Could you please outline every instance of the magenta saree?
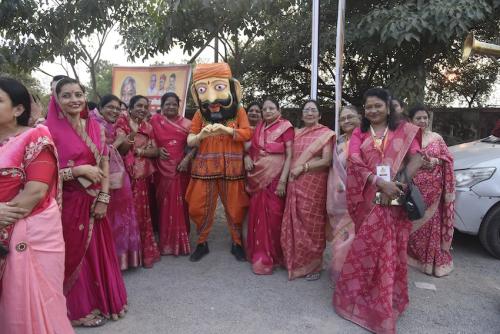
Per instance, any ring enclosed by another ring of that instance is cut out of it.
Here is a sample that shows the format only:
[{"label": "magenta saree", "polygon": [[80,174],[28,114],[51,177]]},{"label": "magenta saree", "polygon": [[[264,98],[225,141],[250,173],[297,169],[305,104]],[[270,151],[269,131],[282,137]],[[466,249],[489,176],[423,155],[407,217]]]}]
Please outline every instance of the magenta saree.
[{"label": "magenta saree", "polygon": [[[310,274],[321,271],[322,267],[323,252],[325,248],[325,229],[328,219],[326,209],[327,183],[329,169],[302,173],[297,179],[288,183],[286,202],[281,232],[281,245],[283,250],[285,266],[288,271],[288,276],[290,280]],[[293,148],[292,168],[321,158],[323,149],[328,144],[332,149],[335,138],[335,133],[323,125],[317,125],[310,128],[303,128],[296,131]]]},{"label": "magenta saree", "polygon": [[268,126],[263,121],[258,124],[252,138],[249,154],[255,166],[247,175],[247,184],[246,189],[250,196],[250,203],[248,217],[248,227],[246,247],[248,261],[252,264],[253,272],[257,274],[272,274],[273,268],[283,264],[283,254],[280,243],[281,227],[286,199],[278,197],[275,193],[285,162],[286,143],[293,141],[294,134],[292,125],[289,121],[280,118]]},{"label": "magenta saree", "polygon": [[[40,202],[27,217],[6,228],[0,230],[0,243],[9,248],[9,253],[5,259],[0,259],[0,332],[5,333],[28,334],[74,333],[67,316],[66,303],[62,288],[64,276],[64,243],[60,209],[56,200],[59,193],[56,158],[52,156],[55,165],[53,173],[56,175],[51,181],[46,199]],[[30,178],[27,169],[38,162],[38,158],[45,149],[55,156],[55,148],[47,128],[40,125],[19,135],[0,145],[0,202],[6,202],[15,197]]]},{"label": "magenta saree", "polygon": [[191,125],[189,120],[179,116],[175,121],[170,120],[162,115],[158,114],[153,116],[151,121],[157,146],[165,148],[169,154],[169,158],[165,160],[157,159],[156,192],[157,207],[159,210],[159,244],[161,255],[186,255],[190,254],[189,234],[190,226],[187,203],[185,201],[185,194],[190,178],[189,171],[183,172],[177,171],[177,167],[184,157],[187,144],[187,138]]},{"label": "magenta saree", "polygon": [[[76,179],[64,182],[63,189],[63,204],[62,217],[63,231],[66,249],[64,291],[67,299],[68,312],[70,320],[79,320],[93,313],[115,318],[126,310],[127,296],[116,254],[112,233],[107,218],[96,220],[91,215],[91,210],[101,185],[93,185],[85,190]],[[91,117],[86,119],[86,127],[82,133],[77,133],[70,124],[52,96],[46,123],[53,137],[60,161],[60,167],[65,168],[88,164],[97,165],[96,157],[89,147],[93,148],[99,155],[108,156],[103,128]]]},{"label": "magenta saree", "polygon": [[349,142],[344,134],[339,138],[333,151],[333,161],[328,178],[327,193],[327,200],[326,204],[331,234],[331,239],[329,239],[331,254],[331,260],[329,264],[330,276],[331,281],[334,285],[337,280],[354,237],[354,224],[348,212],[346,194],[347,175],[346,168]]},{"label": "magenta saree", "polygon": [[453,166],[453,159],[442,137],[437,134],[431,133],[431,137],[429,142],[422,150],[426,157],[439,159],[439,163],[432,169],[420,169],[414,177],[414,182],[420,190],[425,202],[427,209],[423,218],[414,222],[408,245],[409,264],[427,274],[439,277],[449,274],[453,269],[453,263],[450,249],[453,236],[455,184]]},{"label": "magenta saree", "polygon": [[355,225],[356,233],[335,288],[333,301],[336,312],[343,317],[373,332],[380,333],[395,333],[397,317],[406,309],[408,303],[407,272],[407,263],[406,248],[411,225],[403,208],[399,206],[388,206],[374,205],[372,201],[375,195],[376,187],[368,182],[368,177],[376,172],[376,166],[380,164],[390,165],[392,177],[403,167],[403,162],[408,153],[414,154],[419,151],[421,138],[419,128],[408,123],[401,123],[395,131],[389,131],[383,154],[375,148],[370,132],[362,133],[359,128],[354,131],[350,141],[347,174],[347,197],[349,213]]},{"label": "magenta saree", "polygon": [[[144,149],[154,145],[154,137],[152,126],[144,120],[140,125],[135,139],[135,143],[123,158],[128,175],[130,176],[136,215],[140,231],[142,252],[142,262],[144,267],[148,268],[152,268],[155,262],[160,261],[160,252],[154,235],[152,223],[150,203],[150,182],[155,169],[151,159],[134,155],[134,150],[139,148]],[[116,132],[128,135],[131,131],[128,116],[120,116],[115,124]]]}]

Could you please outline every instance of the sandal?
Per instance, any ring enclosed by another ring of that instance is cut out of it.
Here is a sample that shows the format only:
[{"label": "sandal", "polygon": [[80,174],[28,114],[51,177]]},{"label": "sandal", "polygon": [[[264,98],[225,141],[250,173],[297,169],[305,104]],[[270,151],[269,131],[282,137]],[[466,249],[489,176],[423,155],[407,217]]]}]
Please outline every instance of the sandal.
[{"label": "sandal", "polygon": [[314,272],[312,273],[311,273],[305,276],[305,280],[308,281],[315,281],[319,279],[320,279],[321,275],[321,273],[319,272]]},{"label": "sandal", "polygon": [[99,315],[91,313],[85,317],[75,321],[72,321],[72,326],[77,327],[87,327],[85,328],[97,327],[101,326],[105,324],[107,320],[103,317]]}]

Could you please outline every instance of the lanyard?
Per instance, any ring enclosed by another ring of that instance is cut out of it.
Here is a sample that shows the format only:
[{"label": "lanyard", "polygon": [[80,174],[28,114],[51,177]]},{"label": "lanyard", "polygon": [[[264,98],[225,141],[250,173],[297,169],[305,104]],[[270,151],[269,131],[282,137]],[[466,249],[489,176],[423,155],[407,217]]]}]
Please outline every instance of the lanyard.
[{"label": "lanyard", "polygon": [[386,127],[382,136],[381,137],[377,137],[375,132],[372,126],[370,126],[371,135],[374,143],[374,148],[380,152],[382,156],[383,159],[384,155],[384,149],[387,141],[388,135],[387,137],[388,127]]}]

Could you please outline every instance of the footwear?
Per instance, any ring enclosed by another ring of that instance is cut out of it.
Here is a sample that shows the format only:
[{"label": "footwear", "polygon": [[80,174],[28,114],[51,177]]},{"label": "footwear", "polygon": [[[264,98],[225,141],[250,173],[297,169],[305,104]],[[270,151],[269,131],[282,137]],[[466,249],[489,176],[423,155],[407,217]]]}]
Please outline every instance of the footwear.
[{"label": "footwear", "polygon": [[314,272],[312,273],[311,273],[305,276],[305,280],[308,281],[314,281],[320,279],[321,275],[321,272]]},{"label": "footwear", "polygon": [[205,242],[197,245],[195,250],[190,256],[190,260],[191,262],[195,262],[199,261],[203,257],[209,253],[208,243],[206,242]]},{"label": "footwear", "polygon": [[238,261],[242,261],[242,262],[246,261],[246,257],[245,253],[243,249],[240,244],[233,243],[231,249],[231,254],[233,254]]},{"label": "footwear", "polygon": [[92,313],[81,319],[77,320],[75,320],[71,322],[73,327],[98,327],[104,325],[107,321],[103,316],[96,314],[92,314]]}]

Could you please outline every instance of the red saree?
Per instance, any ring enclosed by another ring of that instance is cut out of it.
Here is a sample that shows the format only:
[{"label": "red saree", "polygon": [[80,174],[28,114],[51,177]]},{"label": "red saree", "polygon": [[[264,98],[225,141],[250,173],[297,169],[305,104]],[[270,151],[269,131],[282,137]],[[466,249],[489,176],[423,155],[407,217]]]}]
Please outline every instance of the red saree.
[{"label": "red saree", "polygon": [[[158,246],[154,236],[152,224],[149,193],[150,185],[150,179],[155,171],[153,163],[151,159],[134,155],[134,151],[139,148],[143,149],[154,145],[153,128],[148,122],[144,121],[140,125],[133,145],[124,157],[124,161],[126,169],[132,181],[132,189],[137,219],[140,230],[143,260],[142,261],[144,267],[151,268],[155,262],[160,261],[160,254]],[[121,133],[127,136],[131,131],[128,117],[122,115],[116,121],[115,126],[117,134]]]},{"label": "red saree", "polygon": [[[290,280],[316,272],[322,271],[322,258],[325,247],[325,228],[328,220],[326,208],[327,183],[329,168],[323,170],[310,172],[302,174],[296,179],[288,183],[286,202],[281,232],[281,245],[283,250],[285,265],[288,271],[288,276]],[[327,145],[331,145],[335,139],[335,133],[323,125],[317,125],[310,128],[303,128],[296,131],[293,148],[293,156],[291,170],[295,167],[321,158],[323,149]]]},{"label": "red saree", "polygon": [[253,272],[257,274],[272,274],[273,267],[283,264],[283,255],[280,243],[281,225],[286,199],[278,197],[275,193],[285,162],[285,143],[293,140],[294,135],[292,123],[281,118],[267,127],[264,121],[257,124],[251,143],[249,154],[254,163],[254,168],[248,173],[246,189],[250,196],[250,203],[248,217],[248,227],[246,247],[247,258],[252,265]]},{"label": "red saree", "polygon": [[369,175],[374,174],[378,164],[391,165],[391,175],[394,176],[403,166],[403,161],[409,152],[413,154],[419,152],[421,137],[419,128],[408,123],[401,123],[395,131],[389,131],[383,155],[374,146],[373,140],[369,132],[362,133],[359,128],[354,131],[350,141],[347,174],[347,192],[348,210],[355,225],[356,233],[335,288],[333,301],[336,312],[343,317],[373,332],[380,333],[395,333],[397,317],[404,311],[408,304],[406,248],[411,225],[403,208],[399,206],[388,206],[374,205],[372,201],[375,195],[376,187],[368,182]]},{"label": "red saree", "polygon": [[66,300],[63,294],[64,264],[64,242],[62,229],[60,208],[56,200],[60,190],[58,186],[57,160],[55,156],[55,148],[47,128],[40,125],[33,129],[30,129],[0,144],[0,202],[7,202],[17,196],[27,182],[36,181],[47,184],[49,188],[45,197],[36,206],[28,216],[5,228],[0,229],[0,244],[9,249],[9,253],[6,258],[0,258],[0,326],[2,333],[31,334],[74,333],[67,316]]},{"label": "red saree", "polygon": [[409,264],[427,274],[439,277],[449,274],[453,269],[453,263],[450,249],[453,236],[455,183],[453,165],[453,159],[443,139],[438,134],[432,134],[432,138],[422,151],[427,157],[438,158],[440,162],[432,169],[420,169],[414,177],[414,182],[420,190],[425,202],[427,209],[423,218],[413,222],[413,227],[409,239],[408,250]]},{"label": "red saree", "polygon": [[190,178],[189,171],[183,172],[177,171],[177,167],[184,157],[187,144],[187,138],[192,123],[187,119],[179,116],[174,122],[162,115],[157,114],[152,117],[151,123],[153,128],[155,140],[157,145],[166,149],[170,157],[166,160],[158,159],[157,164],[158,173],[156,175],[156,194],[157,206],[159,210],[159,244],[161,255],[186,255],[190,254],[190,247],[189,238],[190,224],[187,204],[185,201],[185,194]]},{"label": "red saree", "polygon": [[[127,297],[125,287],[117,259],[112,233],[107,218],[96,220],[91,216],[91,210],[101,185],[93,185],[85,190],[77,180],[64,182],[63,189],[63,206],[62,215],[63,231],[66,249],[64,290],[67,298],[68,312],[70,320],[77,320],[87,316],[92,313],[100,313],[105,316],[116,318],[126,310]],[[82,133],[77,133],[66,119],[55,99],[51,97],[46,124],[54,139],[60,161],[60,167],[65,168],[87,164],[97,165],[96,155],[107,157],[108,153],[105,143],[104,131],[94,119],[88,118],[88,112],[82,113],[82,118],[86,118],[86,126]]]}]

